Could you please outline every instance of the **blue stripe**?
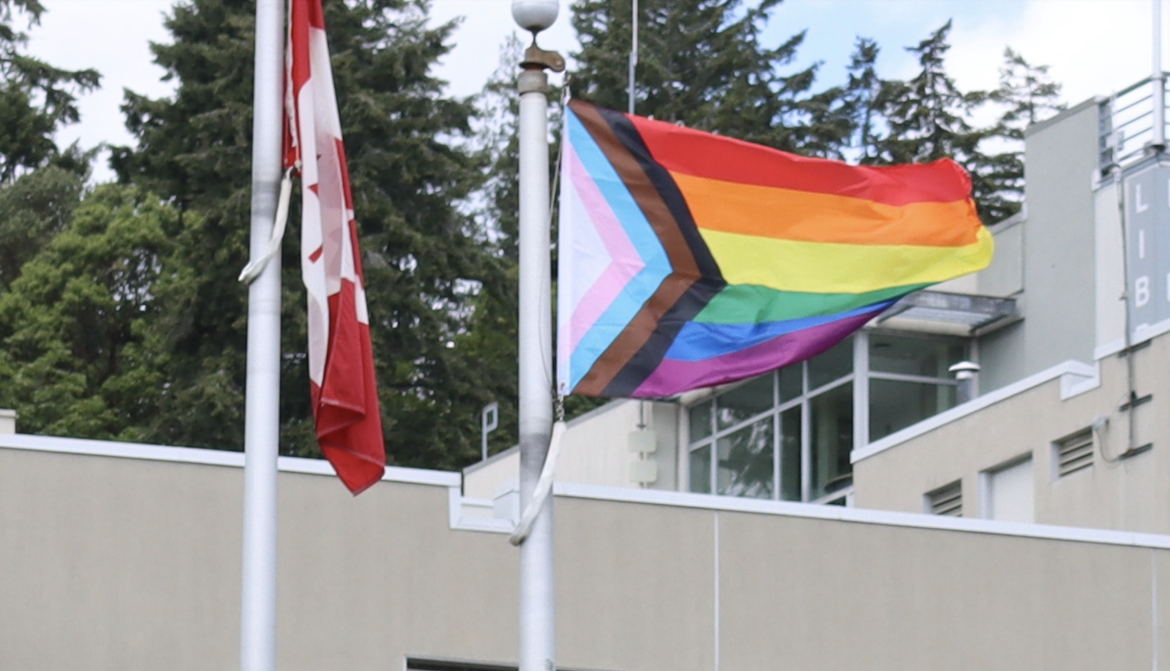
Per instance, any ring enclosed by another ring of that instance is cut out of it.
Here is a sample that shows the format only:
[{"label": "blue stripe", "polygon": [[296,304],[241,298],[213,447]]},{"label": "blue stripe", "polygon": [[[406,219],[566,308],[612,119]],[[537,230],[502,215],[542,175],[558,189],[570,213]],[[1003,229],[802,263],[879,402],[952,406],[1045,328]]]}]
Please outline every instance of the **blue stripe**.
[{"label": "blue stripe", "polygon": [[[634,318],[672,270],[664,248],[637,203],[596,142],[573,112],[566,109],[567,116],[568,141],[613,211],[645,267],[626,285],[615,300],[580,339],[577,347],[570,355],[570,389],[576,386],[599,358]],[[560,250],[564,254],[571,250]]]},{"label": "blue stripe", "polygon": [[739,351],[786,334],[872,312],[876,313],[892,305],[898,299],[892,299],[837,314],[754,324],[716,324],[690,321],[684,324],[665,356],[668,359],[682,361],[698,361]]}]

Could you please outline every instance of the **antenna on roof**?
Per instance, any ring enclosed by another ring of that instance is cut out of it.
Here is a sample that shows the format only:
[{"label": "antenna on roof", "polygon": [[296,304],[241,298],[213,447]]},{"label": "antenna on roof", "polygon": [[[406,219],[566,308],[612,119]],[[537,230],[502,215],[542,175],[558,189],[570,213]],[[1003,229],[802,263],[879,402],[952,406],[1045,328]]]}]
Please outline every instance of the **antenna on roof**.
[{"label": "antenna on roof", "polygon": [[1161,47],[1161,0],[1153,0],[1153,14],[1152,18],[1153,30],[1153,38],[1152,81],[1153,87],[1152,98],[1153,124],[1152,147],[1156,153],[1165,148],[1165,75],[1162,68]]}]

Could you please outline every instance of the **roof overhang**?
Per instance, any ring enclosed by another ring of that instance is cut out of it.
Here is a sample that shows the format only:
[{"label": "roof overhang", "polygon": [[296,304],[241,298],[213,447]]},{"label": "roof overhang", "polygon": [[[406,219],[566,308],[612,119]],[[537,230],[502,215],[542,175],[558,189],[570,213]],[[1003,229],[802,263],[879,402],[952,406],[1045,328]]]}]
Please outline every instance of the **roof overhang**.
[{"label": "roof overhang", "polygon": [[875,325],[884,328],[968,336],[973,337],[989,333],[1019,321],[1022,317],[1015,298],[1007,298],[923,290],[907,295],[876,318]]}]

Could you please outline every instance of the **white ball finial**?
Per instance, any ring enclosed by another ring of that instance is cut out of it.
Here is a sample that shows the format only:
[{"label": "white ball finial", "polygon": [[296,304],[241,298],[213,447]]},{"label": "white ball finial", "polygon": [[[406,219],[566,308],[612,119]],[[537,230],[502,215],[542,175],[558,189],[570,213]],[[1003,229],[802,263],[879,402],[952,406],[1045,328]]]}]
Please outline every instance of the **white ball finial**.
[{"label": "white ball finial", "polygon": [[535,34],[550,27],[554,22],[559,12],[559,0],[512,0],[512,11],[513,17],[517,24]]}]

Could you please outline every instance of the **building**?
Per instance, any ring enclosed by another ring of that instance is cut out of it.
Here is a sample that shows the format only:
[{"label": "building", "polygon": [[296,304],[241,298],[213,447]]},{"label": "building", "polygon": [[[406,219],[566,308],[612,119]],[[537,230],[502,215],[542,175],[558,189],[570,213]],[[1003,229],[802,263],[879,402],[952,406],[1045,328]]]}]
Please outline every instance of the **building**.
[{"label": "building", "polygon": [[[609,671],[753,671],[761,668],[875,671],[1089,669],[1139,671],[1170,666],[1170,536],[999,522],[686,493],[561,484],[556,491],[557,665],[563,669]],[[0,436],[0,668],[46,671],[156,669],[176,671],[238,668],[243,490],[243,454],[9,434]],[[506,541],[511,525],[461,494],[459,474],[390,468],[384,481],[353,499],[323,461],[281,458],[279,481],[277,668],[288,671],[331,669],[438,671],[502,671],[515,668],[518,651],[518,551]]]}]

